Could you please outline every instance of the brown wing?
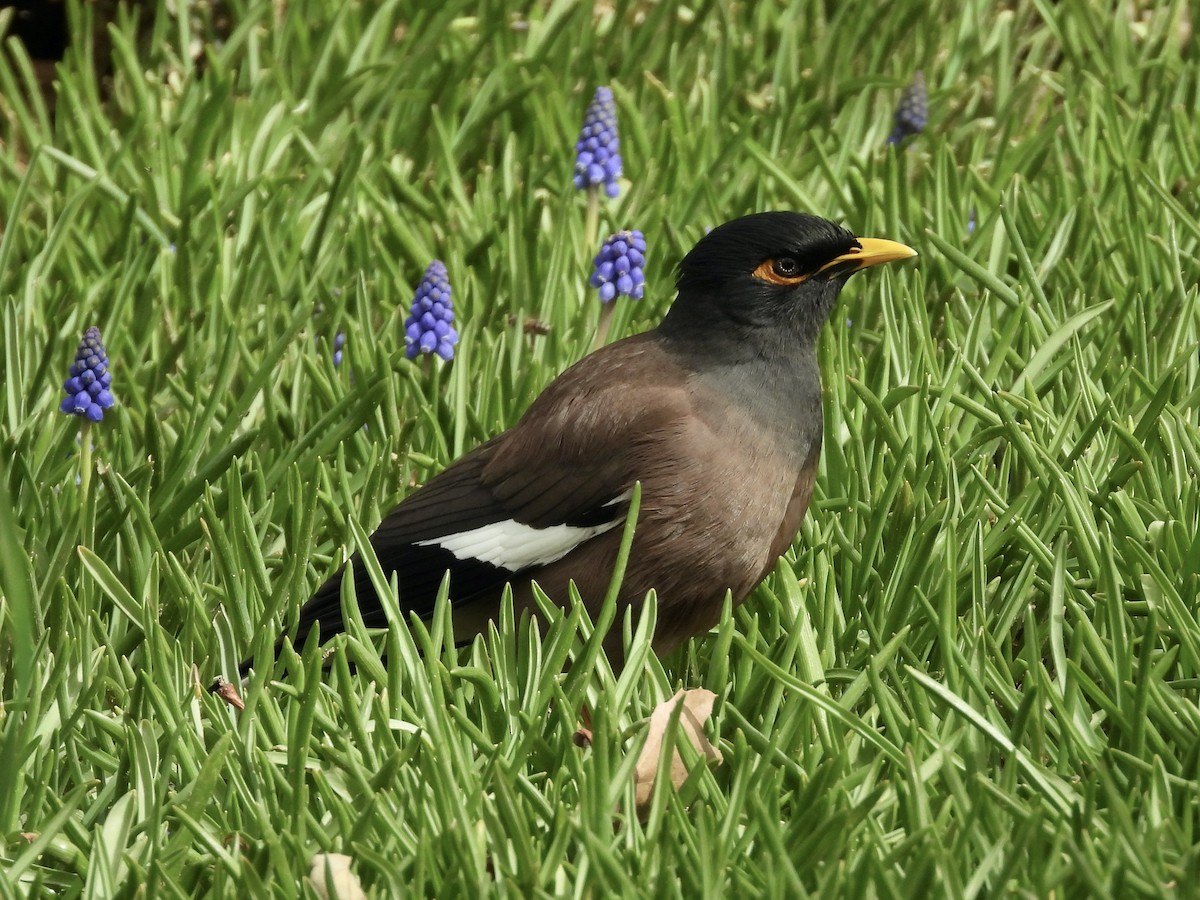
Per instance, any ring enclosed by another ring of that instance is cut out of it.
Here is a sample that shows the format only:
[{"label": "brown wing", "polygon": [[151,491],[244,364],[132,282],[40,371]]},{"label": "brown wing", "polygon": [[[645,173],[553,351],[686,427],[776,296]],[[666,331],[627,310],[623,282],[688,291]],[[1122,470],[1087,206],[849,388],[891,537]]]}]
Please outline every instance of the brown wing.
[{"label": "brown wing", "polygon": [[[430,614],[443,577],[450,572],[450,597],[455,604],[498,599],[505,584],[524,574],[536,576],[539,562],[514,567],[478,559],[455,547],[454,538],[506,523],[537,529],[542,535],[563,525],[581,531],[617,526],[625,517],[628,495],[644,452],[631,457],[629,447],[644,444],[647,435],[668,432],[689,413],[685,375],[646,334],[605,347],[566,371],[540,395],[515,427],[473,450],[402,501],[385,518],[369,540],[386,576],[398,576],[400,609],[423,616]],[[385,626],[384,612],[357,554],[313,595],[300,611],[294,643],[300,646],[317,623],[326,637],[344,629],[340,600],[342,579],[351,572],[361,613],[367,626]]]}]

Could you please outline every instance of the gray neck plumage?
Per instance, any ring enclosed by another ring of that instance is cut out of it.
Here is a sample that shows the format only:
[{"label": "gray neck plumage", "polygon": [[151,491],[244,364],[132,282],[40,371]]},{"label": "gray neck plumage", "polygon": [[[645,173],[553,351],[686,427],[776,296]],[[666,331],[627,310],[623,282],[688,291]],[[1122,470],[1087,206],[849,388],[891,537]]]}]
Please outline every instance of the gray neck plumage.
[{"label": "gray neck plumage", "polygon": [[804,459],[819,446],[823,423],[821,382],[817,359],[816,334],[797,334],[790,329],[750,328],[740,334],[727,331],[712,335],[690,332],[685,344],[668,332],[664,335],[666,348],[677,352],[682,365],[692,373],[691,378],[714,390],[757,420],[764,431],[774,431],[782,443]]}]

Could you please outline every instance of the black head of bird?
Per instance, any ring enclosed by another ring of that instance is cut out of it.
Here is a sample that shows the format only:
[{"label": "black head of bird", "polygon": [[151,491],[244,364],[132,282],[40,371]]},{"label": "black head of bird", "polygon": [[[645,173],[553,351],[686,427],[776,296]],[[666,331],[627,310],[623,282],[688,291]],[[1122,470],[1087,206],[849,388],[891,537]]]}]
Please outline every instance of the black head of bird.
[{"label": "black head of bird", "polygon": [[677,279],[678,298],[660,327],[660,331],[679,332],[693,339],[699,334],[727,332],[725,340],[734,335],[744,338],[758,331],[767,336],[787,340],[814,340],[849,276],[862,268],[916,255],[909,247],[886,239],[858,238],[846,229],[821,217],[791,212],[767,212],[738,218],[712,229],[681,261]]},{"label": "black head of bird", "polygon": [[[535,611],[532,584],[565,603],[572,581],[593,614],[609,588],[634,485],[641,485],[641,507],[617,604],[636,611],[652,588],[659,598],[655,648],[663,652],[716,624],[727,592],[740,603],[767,574],[797,535],[813,489],[821,443],[822,417],[815,347],[818,334],[848,276],[862,268],[915,255],[910,248],[888,241],[856,237],[842,227],[810,215],[776,211],[749,216],[721,225],[700,240],[679,266],[677,299],[658,328],[608,345],[583,359],[553,381],[512,428],[472,450],[399,503],[371,536],[371,547],[388,578],[396,574],[401,611],[427,617],[447,573],[457,638],[468,640],[495,616],[504,586],[511,583],[517,609]],[[323,638],[343,630],[342,587],[350,579],[364,623],[371,628],[389,624],[364,567],[355,556],[328,579],[301,609],[294,641],[299,645],[318,625]]]}]

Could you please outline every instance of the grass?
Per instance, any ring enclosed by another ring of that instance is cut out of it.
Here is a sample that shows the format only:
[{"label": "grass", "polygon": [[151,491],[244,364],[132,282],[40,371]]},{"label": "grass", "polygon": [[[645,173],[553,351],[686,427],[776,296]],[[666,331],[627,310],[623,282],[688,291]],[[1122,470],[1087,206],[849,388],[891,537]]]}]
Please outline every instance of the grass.
[{"label": "grass", "polygon": [[[1181,1],[1135,19],[1127,2],[1099,14],[1088,4],[895,2],[885,12],[801,3],[543,3],[526,18],[513,3],[290,3],[230,1],[224,30],[198,5],[189,18],[164,1],[124,11],[110,29],[111,61],[77,40],[58,69],[57,111],[45,109],[24,50],[10,40],[0,54],[0,386],[0,697],[0,896],[303,895],[312,854],[343,851],[372,895],[1184,896],[1200,878],[1200,262],[1200,79]],[[445,609],[427,626],[395,621],[378,646],[354,628],[324,673],[311,646],[280,673],[256,673],[238,713],[201,689],[274,631],[407,487],[515,420],[538,390],[590,347],[599,308],[587,286],[586,202],[569,185],[575,131],[596,83],[616,93],[628,184],[601,212],[601,229],[642,228],[650,244],[646,301],[616,309],[615,336],[651,326],[670,303],[672,266],[709,225],[759,208],[804,208],[919,248],[918,262],[854,279],[823,338],[827,434],[817,493],[801,537],[772,576],[714,632],[663,661],[648,653],[644,621],[624,674],[561,665],[594,645],[578,608],[540,632],[508,614],[468,649],[453,648]],[[720,695],[711,726],[725,762],[655,796],[645,822],[632,816],[632,768],[650,710],[681,685]],[[92,434],[99,471],[81,491],[76,421],[57,414],[61,379],[85,326],[103,327],[119,405]],[[432,257],[447,261],[463,328],[457,361],[425,371],[403,359],[402,323],[414,286]],[[898,91],[920,67],[931,86],[931,125],[901,152],[883,147]],[[570,740],[587,702],[596,742],[583,751]],[[73,33],[91,34],[90,6],[70,4]],[[332,367],[330,341],[346,332],[346,363]],[[546,321],[549,335],[523,334],[526,316]]]}]

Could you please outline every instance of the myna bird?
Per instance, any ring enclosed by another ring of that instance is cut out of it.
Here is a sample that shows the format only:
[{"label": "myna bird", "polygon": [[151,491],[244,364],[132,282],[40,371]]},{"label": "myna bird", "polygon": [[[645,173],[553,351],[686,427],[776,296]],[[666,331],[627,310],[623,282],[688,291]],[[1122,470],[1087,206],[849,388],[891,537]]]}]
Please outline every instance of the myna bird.
[{"label": "myna bird", "polygon": [[[428,617],[447,571],[457,639],[467,640],[496,615],[505,585],[512,584],[516,610],[534,609],[531,582],[556,601],[566,602],[570,580],[594,613],[608,590],[634,483],[641,483],[641,505],[619,599],[619,612],[640,606],[649,590],[657,590],[659,617],[653,645],[660,654],[717,624],[727,590],[739,604],[793,542],[809,504],[817,469],[823,429],[817,337],[848,277],[860,269],[917,255],[902,243],[857,237],[834,223],[804,213],[768,212],[737,219],[711,230],[678,267],[677,298],[657,328],[603,347],[571,367],[545,389],[515,426],[469,452],[395,506],[369,540],[386,576],[397,575],[401,610]],[[301,610],[294,645],[301,646],[315,627],[324,639],[344,629],[340,596],[344,577],[353,577],[360,612],[367,627],[386,627],[385,612],[357,555],[317,591]]]}]

